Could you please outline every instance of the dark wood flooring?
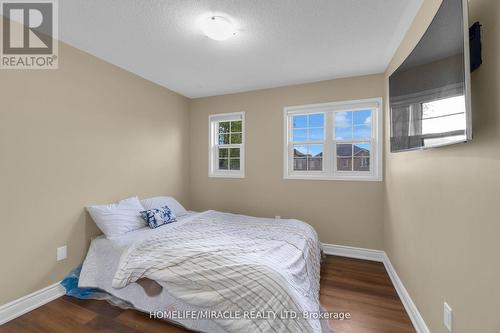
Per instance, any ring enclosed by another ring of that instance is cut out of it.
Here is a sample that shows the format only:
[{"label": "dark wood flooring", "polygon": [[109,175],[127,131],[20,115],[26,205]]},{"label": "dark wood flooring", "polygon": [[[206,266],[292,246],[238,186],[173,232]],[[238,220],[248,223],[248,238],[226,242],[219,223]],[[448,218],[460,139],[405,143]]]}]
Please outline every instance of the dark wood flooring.
[{"label": "dark wood flooring", "polygon": [[[331,256],[327,256],[326,261],[322,266],[321,283],[321,304],[329,311],[350,312],[351,319],[342,321],[332,320],[331,325],[337,333],[415,333],[411,323],[383,265],[375,262]],[[91,332],[108,333],[176,333],[188,331],[159,320],[152,320],[145,314],[131,310],[122,310],[103,301],[85,300],[80,300],[64,296],[1,326],[0,333],[87,333]]]}]

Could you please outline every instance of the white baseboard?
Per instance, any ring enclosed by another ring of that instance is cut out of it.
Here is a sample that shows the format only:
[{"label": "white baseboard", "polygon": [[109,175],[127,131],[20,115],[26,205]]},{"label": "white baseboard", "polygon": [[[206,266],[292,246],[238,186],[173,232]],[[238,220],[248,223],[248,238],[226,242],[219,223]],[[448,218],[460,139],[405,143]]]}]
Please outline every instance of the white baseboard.
[{"label": "white baseboard", "polygon": [[405,309],[417,333],[430,333],[428,328],[414,303],[399,277],[386,253],[384,251],[337,245],[327,244],[323,243],[323,249],[326,254],[373,261],[379,262],[383,263]]},{"label": "white baseboard", "polygon": [[384,254],[384,259],[383,263],[396,290],[410,318],[417,333],[431,333],[412,299],[396,272],[389,258],[385,252]]},{"label": "white baseboard", "polygon": [[[394,286],[417,332],[418,333],[430,333],[430,332],[417,308],[396,272],[390,260],[384,251],[360,248],[346,246],[327,244],[323,244],[323,249],[326,254],[346,257],[374,261],[383,263]],[[65,291],[59,282],[28,295],[11,302],[0,307],[0,325],[16,318],[43,305],[64,295]]]},{"label": "white baseboard", "polygon": [[41,306],[64,295],[65,291],[59,282],[13,301],[4,305],[0,306],[0,325],[1,325],[20,316]]},{"label": "white baseboard", "polygon": [[383,262],[385,253],[384,251],[353,247],[347,246],[327,244],[323,243],[323,249],[326,254],[331,255],[360,259],[381,262]]}]

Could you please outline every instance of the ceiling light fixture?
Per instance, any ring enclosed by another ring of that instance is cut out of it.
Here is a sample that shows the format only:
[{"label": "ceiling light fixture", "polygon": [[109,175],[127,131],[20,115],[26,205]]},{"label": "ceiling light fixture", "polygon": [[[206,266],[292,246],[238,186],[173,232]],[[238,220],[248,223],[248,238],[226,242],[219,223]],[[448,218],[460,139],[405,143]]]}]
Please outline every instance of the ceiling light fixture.
[{"label": "ceiling light fixture", "polygon": [[206,36],[210,38],[218,41],[222,41],[227,39],[235,35],[236,35],[236,30],[234,26],[229,19],[221,16],[211,16],[202,20],[200,26],[202,31]]}]

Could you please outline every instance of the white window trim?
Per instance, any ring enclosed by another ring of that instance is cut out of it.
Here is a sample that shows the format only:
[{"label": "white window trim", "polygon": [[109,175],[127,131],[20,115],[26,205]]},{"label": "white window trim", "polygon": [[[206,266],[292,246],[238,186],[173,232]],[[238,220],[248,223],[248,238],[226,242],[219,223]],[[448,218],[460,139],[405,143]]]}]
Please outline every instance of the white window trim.
[{"label": "white window trim", "polygon": [[[209,128],[208,133],[209,137],[208,139],[209,145],[208,149],[209,161],[209,169],[208,176],[214,178],[245,178],[245,145],[246,141],[245,128],[245,112],[235,112],[233,113],[226,113],[209,115],[208,124]],[[217,166],[218,164],[218,152],[216,140],[218,140],[218,133],[216,130],[216,123],[223,121],[229,121],[238,119],[241,118],[242,122],[242,144],[237,146],[240,148],[240,170],[219,170]]]},{"label": "white window trim", "polygon": [[[284,130],[284,142],[283,157],[284,179],[309,180],[329,180],[352,181],[383,181],[383,102],[382,98],[367,99],[297,106],[285,107],[283,112]],[[334,149],[335,140],[333,130],[335,126],[335,118],[332,111],[349,111],[362,109],[363,108],[372,108],[374,111],[372,122],[372,152],[371,159],[373,167],[370,172],[362,171],[336,171],[336,149]],[[290,151],[292,146],[290,139],[292,128],[291,116],[303,114],[319,113],[325,112],[325,138],[323,158],[323,171],[293,171],[293,153]]]}]

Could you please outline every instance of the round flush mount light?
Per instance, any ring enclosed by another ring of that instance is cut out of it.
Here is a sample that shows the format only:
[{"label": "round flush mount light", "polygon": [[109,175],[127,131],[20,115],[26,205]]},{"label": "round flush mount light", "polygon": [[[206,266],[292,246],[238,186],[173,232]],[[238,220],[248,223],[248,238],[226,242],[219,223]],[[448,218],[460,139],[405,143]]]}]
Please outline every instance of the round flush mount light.
[{"label": "round flush mount light", "polygon": [[230,20],[224,17],[220,16],[209,16],[201,21],[200,26],[202,31],[206,36],[210,38],[218,41],[222,41],[227,39],[235,35],[236,35],[236,30],[234,26]]}]

